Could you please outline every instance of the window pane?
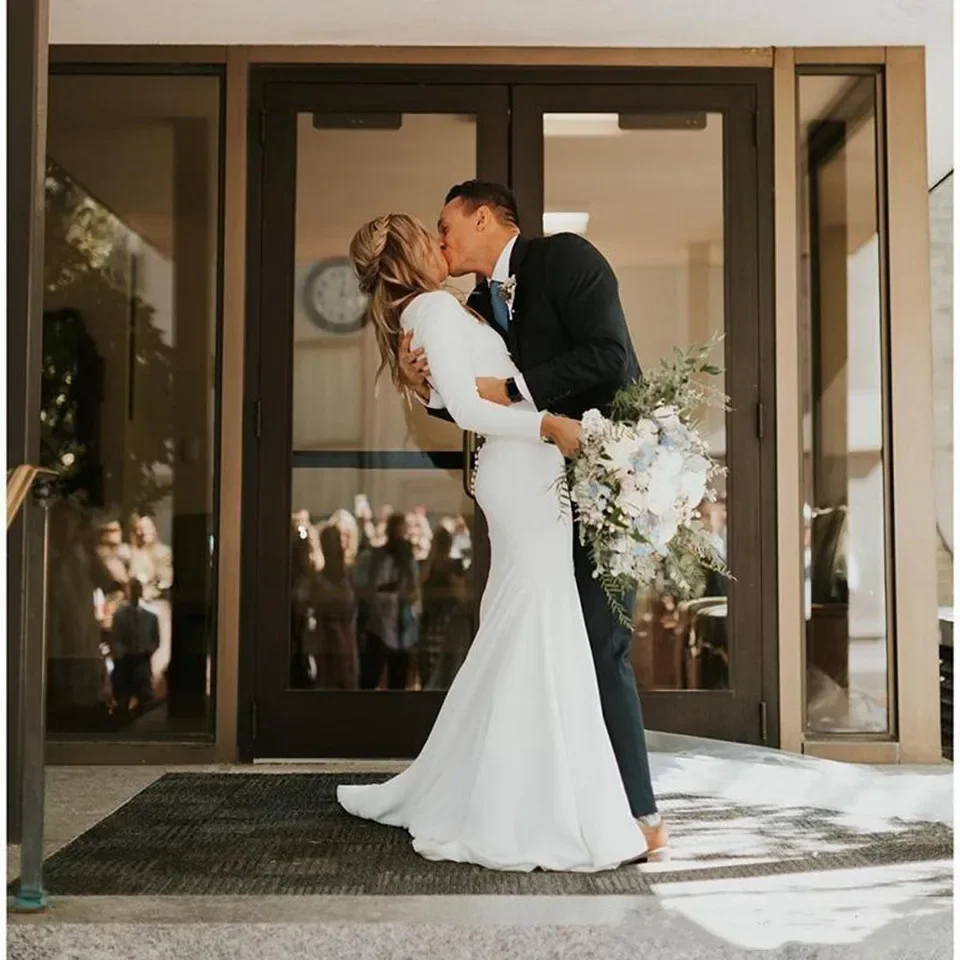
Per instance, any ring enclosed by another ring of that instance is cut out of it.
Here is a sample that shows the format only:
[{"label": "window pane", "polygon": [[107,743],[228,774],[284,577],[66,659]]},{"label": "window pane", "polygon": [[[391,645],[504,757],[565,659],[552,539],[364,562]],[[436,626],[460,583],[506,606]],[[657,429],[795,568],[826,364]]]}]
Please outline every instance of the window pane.
[{"label": "window pane", "polygon": [[48,730],[52,734],[117,734],[126,739],[211,732],[212,585],[214,534],[213,494],[217,297],[220,80],[211,76],[52,76],[50,80],[46,200],[42,420],[42,461],[63,471],[65,499],[53,509],[51,538]]},{"label": "window pane", "polygon": [[[391,212],[411,213],[434,229],[447,186],[476,176],[476,118],[471,115],[441,114],[365,115],[362,128],[350,126],[354,115],[300,114],[297,123],[296,265],[293,364],[293,448],[301,450],[460,450],[462,433],[453,425],[428,416],[420,404],[407,405],[391,384],[387,370],[378,384],[374,383],[380,356],[371,324],[360,330],[365,304],[347,256],[353,233],[365,222]],[[472,278],[453,281],[469,293]]]},{"label": "window pane", "polygon": [[473,501],[463,493],[461,471],[402,469],[294,469],[292,473],[290,687],[307,689],[419,690],[448,688],[465,657],[474,634]]},{"label": "window pane", "polygon": [[[678,348],[704,343],[724,330],[724,267],[723,116],[694,112],[685,114],[545,114],[543,123],[545,196],[543,232],[547,234],[563,231],[580,232],[606,255],[618,277],[623,307],[642,369],[651,369]],[[729,689],[733,641],[728,630],[726,582],[705,570],[694,599],[685,599],[667,582],[639,594],[634,615],[634,668],[640,689]],[[726,456],[726,428],[724,412],[710,408],[699,412],[712,455],[723,463]],[[727,503],[723,488],[716,503],[703,505],[703,517],[726,555]],[[723,365],[722,349],[718,348],[714,360]],[[723,380],[714,380],[714,386],[724,390]]]},{"label": "window pane", "polygon": [[877,121],[874,76],[799,76],[800,139],[805,196],[801,251],[805,262],[805,292],[802,315],[805,326],[805,495],[807,520],[806,605],[807,728],[817,733],[888,731],[887,517],[881,237],[878,225]]},{"label": "window pane", "polygon": [[939,183],[930,193],[931,239],[931,280],[933,315],[934,457],[938,537],[938,603],[941,608],[953,608],[953,560],[954,538],[953,513],[953,319],[953,173]]}]

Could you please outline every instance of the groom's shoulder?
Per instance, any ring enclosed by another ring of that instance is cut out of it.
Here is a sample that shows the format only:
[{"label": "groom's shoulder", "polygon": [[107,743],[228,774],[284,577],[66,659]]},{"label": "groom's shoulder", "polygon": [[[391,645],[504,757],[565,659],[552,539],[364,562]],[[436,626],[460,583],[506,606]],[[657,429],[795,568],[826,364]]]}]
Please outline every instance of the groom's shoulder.
[{"label": "groom's shoulder", "polygon": [[588,266],[606,264],[606,260],[601,252],[588,240],[581,235],[569,232],[563,232],[531,240],[530,258],[539,260],[553,268],[575,265]]},{"label": "groom's shoulder", "polygon": [[546,256],[567,255],[575,255],[587,253],[599,254],[597,248],[581,235],[570,232],[560,232],[544,237],[532,238],[531,243],[531,252],[536,251]]}]

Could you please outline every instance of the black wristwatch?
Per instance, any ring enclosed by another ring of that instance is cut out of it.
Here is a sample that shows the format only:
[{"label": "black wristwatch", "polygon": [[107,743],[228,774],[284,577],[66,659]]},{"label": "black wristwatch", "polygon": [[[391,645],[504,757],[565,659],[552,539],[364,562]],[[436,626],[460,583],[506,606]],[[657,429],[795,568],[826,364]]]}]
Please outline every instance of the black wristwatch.
[{"label": "black wristwatch", "polygon": [[506,380],[506,389],[508,397],[511,403],[521,402],[524,398],[516,383],[515,378],[512,377]]}]

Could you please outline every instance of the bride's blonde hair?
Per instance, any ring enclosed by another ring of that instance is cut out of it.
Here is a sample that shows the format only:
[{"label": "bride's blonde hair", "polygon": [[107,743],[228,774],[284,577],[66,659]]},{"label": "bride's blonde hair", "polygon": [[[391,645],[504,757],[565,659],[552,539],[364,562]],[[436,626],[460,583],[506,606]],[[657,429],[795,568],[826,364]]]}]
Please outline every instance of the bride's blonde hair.
[{"label": "bride's blonde hair", "polygon": [[431,236],[426,227],[416,218],[405,214],[389,214],[370,221],[358,230],[351,241],[349,253],[359,281],[360,290],[369,297],[368,316],[373,325],[381,360],[377,373],[378,378],[386,368],[394,385],[403,393],[408,392],[400,377],[399,348],[402,332],[400,317],[404,308],[420,293],[443,288],[430,273]]}]

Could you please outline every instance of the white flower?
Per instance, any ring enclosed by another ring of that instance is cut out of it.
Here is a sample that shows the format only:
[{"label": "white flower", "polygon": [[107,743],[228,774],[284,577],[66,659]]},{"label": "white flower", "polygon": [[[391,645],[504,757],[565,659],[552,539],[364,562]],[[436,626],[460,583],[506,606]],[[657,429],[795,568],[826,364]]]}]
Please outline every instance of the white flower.
[{"label": "white flower", "polygon": [[654,513],[659,516],[672,507],[677,498],[679,484],[683,468],[683,455],[677,451],[661,448],[648,472],[647,487],[648,508]]},{"label": "white flower", "polygon": [[585,412],[581,419],[581,426],[586,437],[593,437],[602,435],[605,431],[609,423],[596,409],[590,409]]},{"label": "white flower", "polygon": [[659,523],[652,529],[650,538],[654,545],[659,550],[665,550],[668,546],[670,542],[676,534],[679,522],[679,516],[674,512],[670,512],[663,514],[659,519]]},{"label": "white flower", "polygon": [[629,433],[618,438],[609,441],[603,446],[604,457],[612,466],[615,472],[623,475],[632,469],[632,462],[637,451],[637,438]]},{"label": "white flower", "polygon": [[658,441],[659,429],[657,424],[648,419],[641,419],[636,425],[633,431],[636,438],[636,443],[639,448],[655,445]]},{"label": "white flower", "polygon": [[645,492],[637,489],[633,489],[622,493],[617,501],[622,510],[630,517],[635,518],[643,514],[647,509],[647,497]]},{"label": "white flower", "polygon": [[499,288],[499,296],[506,304],[510,305],[514,299],[517,282],[516,277],[512,275],[502,282]]},{"label": "white flower", "polygon": [[686,455],[684,462],[684,470],[689,472],[702,473],[706,475],[710,472],[711,462],[705,457],[698,453],[691,453]]},{"label": "white flower", "polygon": [[707,475],[706,471],[685,469],[680,478],[680,488],[679,493],[690,509],[695,508],[704,498],[706,493]]}]

